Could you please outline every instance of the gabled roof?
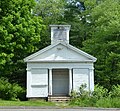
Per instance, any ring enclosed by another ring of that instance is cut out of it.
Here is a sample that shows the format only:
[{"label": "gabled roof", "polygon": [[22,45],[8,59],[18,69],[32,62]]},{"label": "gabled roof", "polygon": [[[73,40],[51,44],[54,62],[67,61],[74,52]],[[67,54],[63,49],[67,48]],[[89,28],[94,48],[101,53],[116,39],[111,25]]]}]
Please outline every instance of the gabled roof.
[{"label": "gabled roof", "polygon": [[29,56],[24,59],[25,62],[95,62],[97,59],[91,55],[71,45],[67,43],[63,42],[57,42],[57,43],[50,45],[47,47]]}]

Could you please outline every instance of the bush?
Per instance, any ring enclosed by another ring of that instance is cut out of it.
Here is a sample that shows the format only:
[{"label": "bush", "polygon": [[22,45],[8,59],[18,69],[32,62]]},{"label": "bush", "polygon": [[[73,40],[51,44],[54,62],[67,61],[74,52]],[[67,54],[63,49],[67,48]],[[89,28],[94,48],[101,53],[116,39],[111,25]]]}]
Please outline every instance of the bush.
[{"label": "bush", "polygon": [[115,85],[117,86],[113,85],[112,88],[113,89],[109,92],[109,96],[113,98],[114,97],[119,97],[120,99],[120,85]]},{"label": "bush", "polygon": [[75,105],[87,107],[85,106],[92,106],[92,102],[90,105],[91,97],[90,98],[91,93],[90,92],[85,90],[86,86],[86,84],[82,84],[80,87],[78,92],[77,92],[73,90],[71,91],[71,95],[72,99],[70,103],[70,105]]},{"label": "bush", "polygon": [[19,99],[19,95],[20,95],[26,91],[22,88],[22,87],[15,83],[11,84],[12,83],[9,83],[8,79],[2,78],[0,78],[0,98],[7,100],[14,100]]},{"label": "bush", "polygon": [[73,90],[72,90],[70,94],[70,97],[73,98],[77,98],[77,92]]},{"label": "bush", "polygon": [[88,86],[86,84],[82,84],[79,88],[79,91],[77,92],[73,90],[72,90],[70,95],[72,98],[76,98],[80,97],[81,98],[85,98],[89,96],[90,94],[90,92],[85,90],[85,88]]},{"label": "bush", "polygon": [[108,97],[108,89],[104,88],[104,87],[97,84],[96,86],[95,84],[94,92],[92,94],[93,97],[97,99],[102,99],[100,98]]},{"label": "bush", "polygon": [[[86,88],[82,86],[80,86],[80,91],[78,92],[74,92],[74,90],[72,95],[74,96],[70,102],[70,105],[75,105],[83,107],[88,107],[86,106],[93,107],[103,107],[107,108],[112,107],[117,108],[115,107],[119,108],[120,106],[120,85],[114,86],[113,86],[111,91],[109,92],[108,93],[108,89],[107,89],[102,86],[97,85],[99,84],[95,85],[95,87],[94,92],[90,93],[92,92],[88,92],[84,90]],[[76,95],[77,93],[77,97]]]},{"label": "bush", "polygon": [[85,88],[88,86],[86,84],[82,84],[79,89],[79,93],[78,94],[80,98],[81,96],[81,99],[89,98],[91,92],[85,90]]}]

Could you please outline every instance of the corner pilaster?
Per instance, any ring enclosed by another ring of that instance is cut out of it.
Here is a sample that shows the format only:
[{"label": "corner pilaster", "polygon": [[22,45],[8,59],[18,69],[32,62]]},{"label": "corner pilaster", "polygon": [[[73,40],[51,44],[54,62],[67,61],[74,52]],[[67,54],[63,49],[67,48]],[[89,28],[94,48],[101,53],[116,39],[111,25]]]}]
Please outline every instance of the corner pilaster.
[{"label": "corner pilaster", "polygon": [[52,69],[49,69],[49,89],[48,87],[49,91],[49,93],[48,91],[49,95],[52,95]]},{"label": "corner pilaster", "polygon": [[69,95],[71,93],[72,87],[72,69],[69,69]]}]

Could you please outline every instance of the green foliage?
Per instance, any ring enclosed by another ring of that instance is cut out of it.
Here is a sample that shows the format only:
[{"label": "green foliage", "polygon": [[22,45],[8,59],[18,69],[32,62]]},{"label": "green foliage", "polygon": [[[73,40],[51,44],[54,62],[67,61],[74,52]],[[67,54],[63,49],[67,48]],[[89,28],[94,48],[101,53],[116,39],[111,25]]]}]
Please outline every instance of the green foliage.
[{"label": "green foliage", "polygon": [[[89,11],[87,10],[81,11],[77,6],[76,8],[76,3],[80,1],[78,0],[71,0],[71,2],[68,2],[68,0],[54,0],[56,1],[50,0],[38,0],[37,4],[33,11],[33,13],[37,15],[42,17],[45,24],[47,28],[47,29],[42,36],[43,36],[41,40],[41,44],[44,44],[40,47],[44,46],[44,47],[49,44],[50,39],[49,36],[50,35],[49,30],[49,24],[69,24],[71,25],[70,38],[70,44],[71,44],[79,48],[81,48],[83,46],[82,42],[91,36],[89,36],[89,31],[91,27],[91,23],[89,23],[89,19],[90,19],[89,15]],[[95,1],[90,2],[89,0],[85,1],[81,1],[85,4],[85,7],[90,8],[91,6],[92,8],[95,3]]]},{"label": "green foliage", "polygon": [[[91,14],[93,19],[95,28],[93,34],[94,32],[94,36],[99,37],[101,39],[105,38],[103,39],[106,40],[104,39],[108,40],[113,39],[113,40],[118,39],[119,41],[119,33],[118,33],[120,28],[120,19],[119,21],[120,16],[119,11],[120,11],[120,7],[119,7],[120,5],[119,0],[106,0],[104,1],[103,1],[97,6],[93,9]],[[114,36],[116,38],[111,38]],[[118,37],[117,35],[118,34]]]},{"label": "green foliage", "polygon": [[86,86],[86,84],[82,84],[80,87],[78,92],[77,92],[73,90],[72,89],[71,95],[72,101],[71,99],[70,105],[74,105],[72,104],[82,106],[87,107],[85,106],[91,106],[92,104],[92,103],[91,101],[91,105],[89,104],[91,100],[90,96],[91,94],[92,93],[85,90]]},{"label": "green foliage", "polygon": [[77,98],[77,92],[73,90],[72,90],[70,94],[71,98]]},{"label": "green foliage", "polygon": [[98,107],[111,108],[120,108],[120,98],[102,98],[104,99],[100,99],[97,101],[95,106]]},{"label": "green foliage", "polygon": [[71,98],[73,99],[70,101],[70,105],[74,105],[73,106],[75,105],[83,107],[88,107],[86,106],[93,107],[106,107],[104,108],[108,107],[107,108],[111,107],[115,107],[119,108],[120,106],[120,97],[119,92],[120,88],[119,85],[115,86],[114,85],[112,89],[109,93],[107,89],[102,86],[98,85],[96,85],[95,88],[94,92],[90,93],[88,93],[88,92],[83,89],[82,88],[82,92],[84,90],[84,93],[76,97],[77,96],[75,95],[72,96],[76,96]]},{"label": "green foliage", "polygon": [[88,86],[86,84],[82,84],[79,88],[79,91],[77,92],[73,90],[71,92],[70,96],[73,98],[78,98],[79,97],[84,99],[85,98],[89,96],[90,94],[91,93],[87,91],[84,89]]},{"label": "green foliage", "polygon": [[36,16],[41,16],[43,19],[46,25],[48,25],[52,23],[53,24],[58,23],[59,19],[60,20],[64,13],[64,7],[65,1],[63,0],[38,0],[36,5],[34,9],[33,10],[33,14],[38,15]]},{"label": "green foliage", "polygon": [[[119,0],[70,0],[69,2],[66,0],[67,1],[59,0],[54,1],[48,0],[40,0],[33,11],[35,13],[40,16],[44,19],[44,22],[47,27],[47,30],[43,33],[42,37],[41,42],[42,45],[40,47],[42,48],[50,44],[50,40],[49,35],[50,35],[48,26],[50,25],[48,24],[69,24],[71,25],[70,38],[70,44],[77,47],[77,48],[81,48],[85,51],[89,53],[97,58],[97,61],[95,65],[95,83],[98,84],[102,85],[110,90],[114,84],[115,85],[120,84],[120,31],[119,33],[120,26],[120,19],[119,21],[120,16],[119,11],[120,13],[120,4]],[[84,3],[85,9],[86,10],[80,10],[80,8],[76,6],[76,2],[80,2]]]},{"label": "green foliage", "polygon": [[7,100],[14,100],[19,99],[19,95],[23,94],[25,92],[22,87],[15,83],[13,84],[9,83],[8,79],[2,78],[0,78],[0,98]]},{"label": "green foliage", "polygon": [[[88,5],[91,6],[89,5],[90,1],[89,0],[85,1],[83,1],[84,5],[86,8],[86,10],[82,11],[84,10],[82,10],[78,7],[76,7],[76,3],[81,1],[77,0],[71,0],[71,2],[68,2],[65,6],[64,18],[63,21],[71,25],[70,38],[70,44],[79,48],[83,47],[83,43],[81,43],[90,37],[89,31],[91,27],[89,12],[87,9]],[[91,3],[93,3],[94,4],[92,0]]]},{"label": "green foliage", "polygon": [[[97,57],[97,61],[95,65],[95,83],[105,87],[106,89],[99,87],[97,91],[103,91],[103,93],[95,91],[100,99],[100,95],[104,95],[103,98],[107,95],[107,88],[109,92],[111,89],[111,97],[115,96],[117,91],[119,91],[119,87],[115,85],[120,84],[120,30],[119,32],[120,26],[120,4],[119,0],[96,0],[80,0],[80,1],[84,3],[85,9],[81,11],[76,5],[79,0],[69,0],[72,2],[67,2],[67,0],[38,0],[37,4],[35,4],[35,0],[1,0],[0,3],[0,62],[0,77],[5,77],[9,78],[9,81],[13,83],[16,82],[20,84],[25,86],[25,65],[23,61],[23,58],[34,52],[39,49],[43,48],[50,44],[50,37],[49,24],[71,24],[70,39],[70,44],[82,49],[87,52],[96,57]],[[78,92],[73,92],[73,97]]]},{"label": "green foliage", "polygon": [[116,97],[120,98],[120,85],[113,85],[111,91],[109,92],[109,96],[113,98]]},{"label": "green foliage", "polygon": [[99,83],[101,85],[105,87],[109,90],[111,90],[112,86],[115,85],[120,84],[120,31],[119,33],[120,25],[120,15],[119,13],[120,9],[120,5],[119,0],[106,0],[98,3],[91,11],[91,24],[92,22],[91,29],[91,38],[83,42],[84,46],[82,49],[87,52],[91,54],[97,58],[97,61],[95,65],[95,83]]},{"label": "green foliage", "polygon": [[44,26],[40,17],[33,16],[31,13],[31,9],[35,6],[35,1],[33,0],[4,0],[0,1],[0,43],[0,76],[3,76],[8,78],[13,82],[17,82],[22,84],[23,85],[22,81],[18,79],[21,78],[25,80],[25,65],[23,61],[23,58],[27,56],[37,50],[38,50],[38,45],[40,41],[40,33],[41,33]]},{"label": "green foliage", "polygon": [[96,99],[98,99],[98,100],[103,98],[108,97],[108,89],[104,88],[104,87],[97,84],[96,86],[95,84],[95,88],[93,94],[92,92],[92,96]]},{"label": "green foliage", "polygon": [[38,0],[37,4],[36,5],[33,10],[33,15],[37,16],[42,17],[44,25],[46,26],[46,29],[42,31],[44,33],[41,33],[41,41],[39,47],[39,49],[41,49],[49,45],[50,43],[50,34],[51,36],[50,32],[50,28],[49,25],[52,24],[60,24],[60,21],[63,21],[60,19],[63,19],[64,11],[64,7],[65,1],[63,0]]}]

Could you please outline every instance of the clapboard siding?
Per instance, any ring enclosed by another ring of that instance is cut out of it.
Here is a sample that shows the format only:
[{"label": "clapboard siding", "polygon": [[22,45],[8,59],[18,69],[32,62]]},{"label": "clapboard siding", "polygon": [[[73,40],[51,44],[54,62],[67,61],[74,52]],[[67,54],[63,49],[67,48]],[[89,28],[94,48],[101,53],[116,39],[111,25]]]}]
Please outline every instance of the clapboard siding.
[{"label": "clapboard siding", "polygon": [[89,69],[73,69],[73,90],[79,91],[80,86],[84,84],[85,84],[88,86],[84,89],[89,90]]},{"label": "clapboard siding", "polygon": [[32,84],[37,84],[35,83],[40,84],[46,84],[47,86],[48,78],[48,73],[47,75],[48,71],[47,69],[34,68],[33,67],[31,71],[32,73]]},{"label": "clapboard siding", "polygon": [[[26,97],[47,97],[48,95],[48,69],[34,68],[32,68],[31,71],[31,73],[29,73],[31,78],[30,80],[32,80],[28,82],[32,83],[28,85],[31,85],[27,87],[30,87],[29,91],[31,91],[30,95],[26,95],[28,96]],[[27,93],[29,94],[29,92]]]}]

